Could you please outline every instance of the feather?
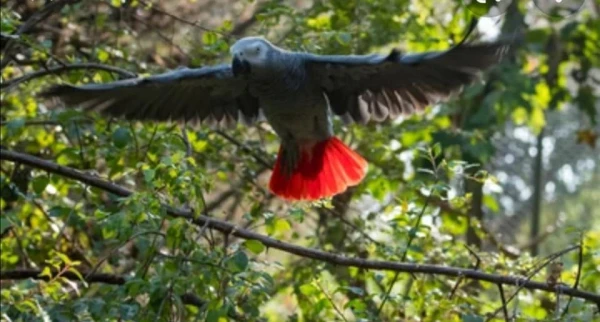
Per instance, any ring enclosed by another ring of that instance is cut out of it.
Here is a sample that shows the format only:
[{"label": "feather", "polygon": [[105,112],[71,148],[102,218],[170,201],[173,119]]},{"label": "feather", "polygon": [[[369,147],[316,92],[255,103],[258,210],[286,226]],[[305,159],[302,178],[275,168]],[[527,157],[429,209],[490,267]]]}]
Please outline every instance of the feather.
[{"label": "feather", "polygon": [[202,121],[211,116],[216,123],[230,124],[237,122],[240,111],[249,120],[255,120],[259,110],[258,99],[248,92],[247,80],[234,77],[228,64],[193,69],[187,68],[181,68],[161,74],[140,78],[121,80],[104,84],[89,84],[78,86],[64,84],[51,87],[39,95],[43,97],[56,97],[62,100],[69,107],[83,107],[87,109],[99,110],[103,114],[114,117],[123,117],[130,120],[183,121]]},{"label": "feather", "polygon": [[[316,81],[329,100],[332,112],[340,116],[349,114],[355,122],[364,124],[371,120],[378,122],[396,118],[403,114],[419,112],[427,106],[448,98],[477,79],[481,73],[501,61],[506,52],[508,45],[502,42],[485,44],[471,45],[462,42],[448,51],[411,54],[403,54],[397,50],[393,50],[387,55],[316,55],[308,54],[304,55],[305,63],[310,79]],[[358,102],[358,107],[350,102]],[[342,96],[353,96],[346,99]]]}]

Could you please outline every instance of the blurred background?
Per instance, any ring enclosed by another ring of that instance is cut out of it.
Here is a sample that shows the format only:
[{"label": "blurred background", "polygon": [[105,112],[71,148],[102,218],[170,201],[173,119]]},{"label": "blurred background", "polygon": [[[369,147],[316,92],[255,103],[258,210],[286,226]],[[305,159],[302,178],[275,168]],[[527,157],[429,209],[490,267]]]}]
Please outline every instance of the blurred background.
[{"label": "blurred background", "polygon": [[[368,321],[483,321],[503,306],[495,286],[471,281],[455,288],[455,279],[371,271],[317,262],[203,230],[186,221],[163,217],[157,200],[196,210],[283,241],[354,257],[473,268],[476,261],[464,245],[478,253],[481,270],[505,275],[528,274],[548,256],[584,240],[583,256],[574,251],[561,257],[560,281],[596,293],[600,292],[600,155],[597,144],[600,103],[600,1],[588,0],[568,14],[551,16],[539,10],[532,1],[512,1],[502,15],[484,16],[488,11],[469,10],[463,1],[404,0],[324,1],[102,0],[2,1],[1,130],[3,148],[24,152],[106,178],[138,192],[134,197],[121,199],[84,185],[19,164],[2,161],[2,253],[0,263],[2,270],[36,269],[76,261],[75,269],[127,276],[126,286],[74,286],[58,279],[47,282],[2,281],[2,319],[23,320],[46,314],[57,320],[171,320]],[[242,36],[262,35],[283,48],[322,54],[386,53],[394,47],[409,52],[446,49],[463,39],[473,17],[481,18],[470,42],[514,39],[514,49],[506,60],[451,101],[428,108],[426,112],[384,124],[346,125],[336,119],[335,132],[371,162],[366,181],[329,201],[291,204],[276,199],[265,190],[279,142],[267,124],[227,129],[110,120],[72,110],[55,109],[57,102],[40,101],[34,94],[53,83],[109,82],[132,74],[147,75],[183,66],[200,67],[229,61],[228,47]],[[557,301],[555,294],[522,290],[510,306],[510,315],[527,320],[560,319],[567,301]],[[575,320],[592,318],[594,307],[576,299],[565,316]],[[174,299],[191,292],[200,299],[196,306]],[[532,278],[543,282],[547,275],[539,273]],[[518,289],[506,287],[507,295]]]}]

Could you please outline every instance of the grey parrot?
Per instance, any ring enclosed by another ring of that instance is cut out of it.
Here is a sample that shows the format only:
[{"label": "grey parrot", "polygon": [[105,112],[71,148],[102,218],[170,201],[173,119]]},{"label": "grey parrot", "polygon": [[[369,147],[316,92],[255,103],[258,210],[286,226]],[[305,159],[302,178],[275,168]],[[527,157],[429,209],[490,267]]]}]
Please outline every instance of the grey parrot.
[{"label": "grey parrot", "polygon": [[41,94],[46,97],[59,97],[67,106],[99,111],[105,115],[133,120],[234,123],[239,120],[251,123],[264,116],[280,139],[281,143],[269,185],[271,192],[286,200],[315,200],[336,195],[359,183],[367,173],[367,161],[334,136],[331,117],[337,115],[346,121],[364,124],[370,121],[380,122],[418,111],[429,105],[446,99],[477,79],[482,72],[500,61],[507,48],[502,42],[478,44],[466,44],[462,42],[446,51],[405,54],[395,50],[388,54],[352,55],[321,55],[283,50],[262,37],[247,37],[237,41],[230,49],[233,63],[199,68],[183,68],[153,76],[114,81],[110,83],[76,86],[65,84],[55,85]]}]

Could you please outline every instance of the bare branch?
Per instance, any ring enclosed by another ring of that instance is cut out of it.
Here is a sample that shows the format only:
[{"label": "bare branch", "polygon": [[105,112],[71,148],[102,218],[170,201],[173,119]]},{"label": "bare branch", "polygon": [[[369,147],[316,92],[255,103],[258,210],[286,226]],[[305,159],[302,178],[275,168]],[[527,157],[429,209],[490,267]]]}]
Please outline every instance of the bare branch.
[{"label": "bare branch", "polygon": [[130,78],[137,77],[137,74],[126,70],[108,65],[96,63],[75,63],[64,65],[51,67],[33,72],[11,80],[0,85],[0,89],[7,91],[21,83],[45,76],[74,70],[101,70],[115,73],[124,78]]},{"label": "bare branch", "polygon": [[502,303],[502,309],[504,314],[505,320],[505,321],[509,322],[510,321],[508,312],[507,305],[508,304],[506,300],[502,284],[497,284],[499,291]]},{"label": "bare branch", "polygon": [[[280,250],[288,253],[336,265],[378,270],[385,270],[409,273],[418,273],[456,277],[462,276],[466,278],[498,284],[515,285],[521,288],[551,292],[559,291],[564,294],[594,302],[600,305],[600,295],[562,285],[551,286],[546,283],[531,281],[531,277],[507,276],[487,273],[475,270],[427,264],[419,264],[365,259],[348,257],[315,249],[295,245],[244,229],[225,221],[194,213],[188,210],[178,209],[167,205],[163,205],[171,217],[187,219],[194,224],[201,227],[205,225],[212,229],[244,239],[261,241],[267,247]],[[55,163],[22,153],[0,149],[0,160],[21,163],[78,181],[122,197],[128,197],[134,193],[130,190],[105,180],[68,167],[61,166]],[[574,246],[564,251],[553,256],[559,256],[578,246]]]}]

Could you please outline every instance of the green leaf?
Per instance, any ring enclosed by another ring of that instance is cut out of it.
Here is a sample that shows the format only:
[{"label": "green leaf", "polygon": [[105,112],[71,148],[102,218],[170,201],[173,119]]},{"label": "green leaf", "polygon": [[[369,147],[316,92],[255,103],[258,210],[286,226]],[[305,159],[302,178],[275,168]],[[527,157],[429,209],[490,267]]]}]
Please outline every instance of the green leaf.
[{"label": "green leaf", "polygon": [[25,125],[25,119],[23,118],[19,118],[11,120],[5,124],[8,131],[11,135],[13,135],[20,129]]},{"label": "green leaf", "polygon": [[49,182],[49,179],[47,175],[43,175],[37,177],[32,180],[32,187],[35,193],[39,195],[40,194],[45,190]]},{"label": "green leaf", "polygon": [[228,269],[235,273],[241,272],[247,269],[247,268],[249,264],[249,260],[246,254],[242,251],[238,251],[230,257],[227,261],[227,265]]},{"label": "green leaf", "polygon": [[222,308],[218,309],[209,310],[206,317],[206,322],[223,322],[228,320],[225,317],[226,311]]},{"label": "green leaf", "polygon": [[440,156],[442,152],[442,148],[440,143],[438,142],[439,143],[435,143],[432,149],[432,154],[434,158],[436,158]]},{"label": "green leaf", "polygon": [[208,46],[213,45],[217,40],[217,35],[213,32],[212,32],[206,31],[208,32],[204,32],[202,36],[203,43]]},{"label": "green leaf", "polygon": [[290,224],[286,219],[278,218],[275,222],[275,226],[274,231],[277,233],[282,233],[287,231],[291,229],[291,225]]},{"label": "green leaf", "polygon": [[350,308],[352,311],[357,312],[363,312],[366,310],[367,306],[365,302],[359,299],[354,299],[350,301],[344,306],[345,309]]},{"label": "green leaf", "polygon": [[98,51],[97,56],[99,61],[104,63],[105,62],[110,58],[110,54],[106,51],[101,49],[99,50]]},{"label": "green leaf", "polygon": [[143,170],[144,179],[146,183],[151,183],[155,177],[156,171],[155,169],[147,169]]},{"label": "green leaf", "polygon": [[268,219],[267,222],[266,230],[269,235],[277,234],[279,235],[291,229],[291,225],[290,224],[286,219],[280,218],[271,218],[273,219]]},{"label": "green leaf", "polygon": [[585,113],[586,113],[590,120],[593,125],[597,125],[597,117],[598,111],[596,103],[596,98],[592,90],[591,86],[580,86],[577,95],[576,100],[578,108]]},{"label": "green leaf", "polygon": [[47,276],[48,278],[52,278],[52,274],[51,270],[49,266],[45,266],[42,271],[39,275],[41,277]]},{"label": "green leaf", "polygon": [[129,129],[122,127],[118,127],[113,133],[112,137],[114,145],[119,148],[123,148],[127,146],[131,139],[131,135]]},{"label": "green leaf", "polygon": [[248,240],[244,242],[244,246],[249,250],[255,254],[259,254],[263,252],[265,250],[265,246],[264,245],[261,241],[255,240]]},{"label": "green leaf", "polygon": [[67,270],[72,273],[78,277],[80,281],[85,282],[85,280],[81,273],[76,269],[73,267],[71,267]]},{"label": "green leaf", "polygon": [[319,289],[315,286],[312,284],[304,284],[299,287],[300,292],[304,295],[309,296],[320,293],[319,292]]},{"label": "green leaf", "polygon": [[64,254],[57,252],[56,254],[61,260],[65,265],[71,266],[72,264],[72,262],[68,256]]},{"label": "green leaf", "polygon": [[107,227],[103,227],[102,230],[102,235],[105,240],[108,239],[112,239],[118,236],[118,231],[115,229]]},{"label": "green leaf", "polygon": [[4,217],[0,217],[0,234],[4,234],[12,225],[9,220]]},{"label": "green leaf", "polygon": [[73,211],[73,209],[65,207],[57,206],[55,206],[48,211],[49,216],[52,217],[59,217],[67,215],[72,211]]}]

